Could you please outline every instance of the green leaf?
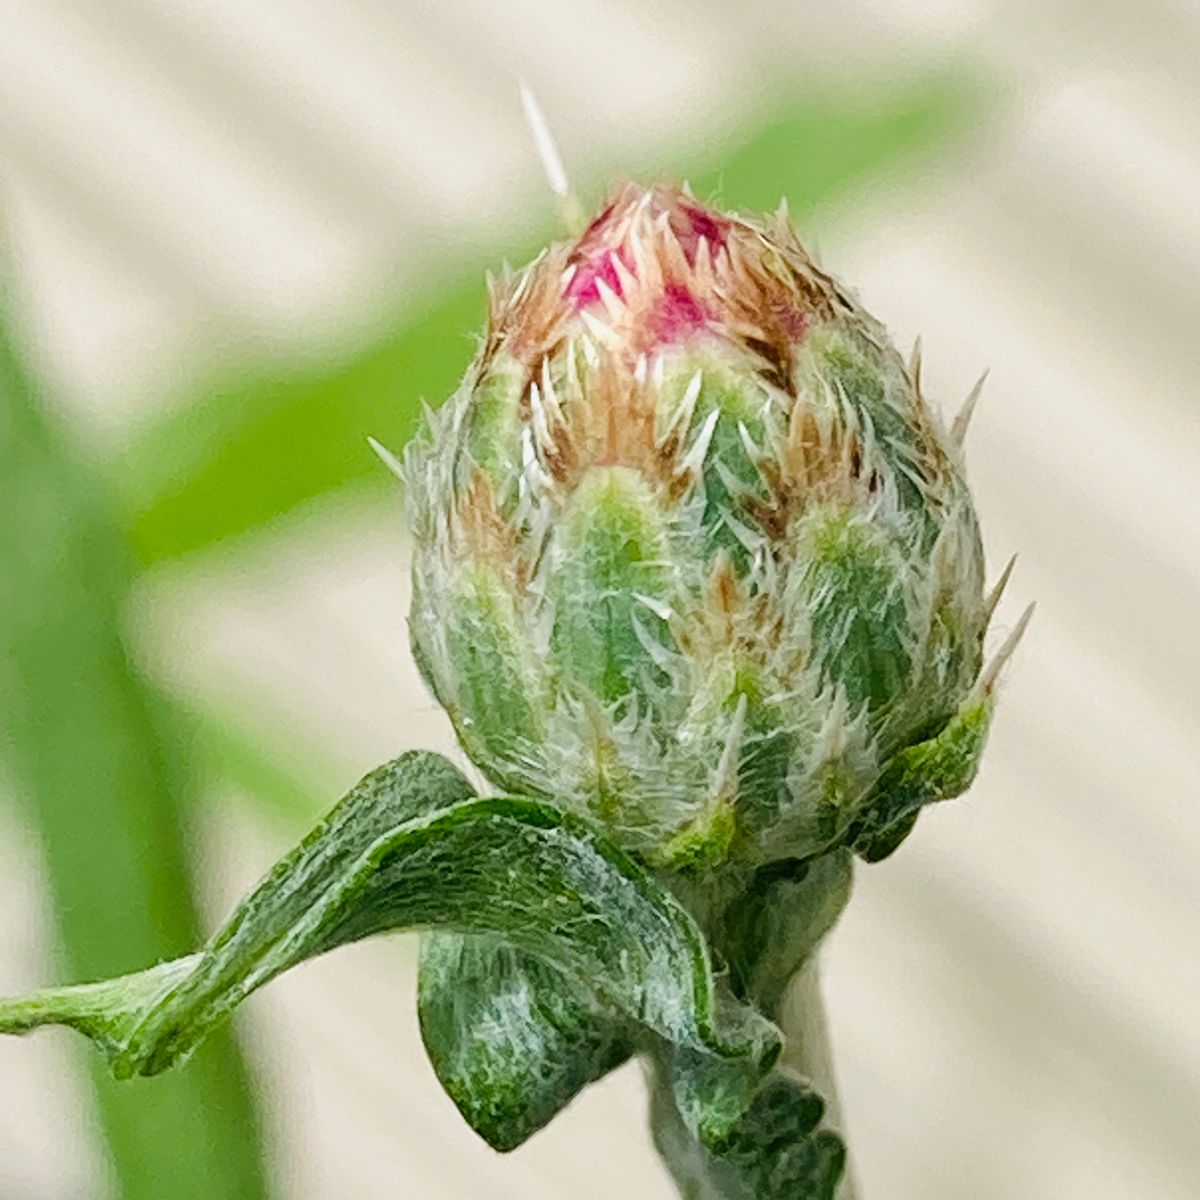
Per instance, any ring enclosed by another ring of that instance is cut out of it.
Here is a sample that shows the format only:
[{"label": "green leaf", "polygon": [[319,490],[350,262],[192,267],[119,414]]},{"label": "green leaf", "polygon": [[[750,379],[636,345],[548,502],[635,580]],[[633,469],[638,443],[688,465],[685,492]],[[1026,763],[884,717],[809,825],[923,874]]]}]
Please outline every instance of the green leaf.
[{"label": "green leaf", "polygon": [[718,195],[724,204],[751,211],[770,211],[785,197],[794,217],[837,202],[876,204],[890,193],[880,183],[906,184],[918,179],[929,161],[953,153],[993,107],[991,92],[979,76],[956,67],[880,84],[843,87],[816,84],[800,92],[776,96],[728,141],[703,148],[701,161],[669,163],[668,169],[687,175],[699,196]]},{"label": "green leaf", "polygon": [[[112,973],[181,953],[199,938],[182,819],[186,787],[162,715],[130,661],[121,637],[122,608],[131,580],[130,557],[103,493],[72,447],[19,356],[12,334],[0,311],[0,694],[0,734],[7,773],[39,839],[53,904],[60,955],[66,971],[86,977]],[[173,1200],[205,1200],[213,1196],[261,1197],[266,1193],[259,1158],[257,1123],[244,1069],[232,1040],[224,1036],[182,1073],[147,1092],[119,1089],[99,1075],[94,1082],[99,1117],[120,1195],[126,1200],[158,1200],[168,1179]]]},{"label": "green leaf", "polygon": [[[846,1163],[844,1145],[833,1131],[819,1128],[825,1105],[815,1092],[782,1066],[766,1076],[738,1062],[699,1055],[685,1046],[658,1044],[654,1053],[657,1081],[651,1116],[656,1143],[686,1200],[827,1200],[833,1196]],[[776,1017],[787,986],[835,923],[849,897],[852,878],[852,853],[844,847],[808,861],[781,861],[757,869],[713,924],[713,947],[727,964],[732,990],[761,1013]]]},{"label": "green leaf", "polygon": [[96,1039],[118,1077],[155,1074],[183,1058],[246,996],[283,971],[304,960],[378,932],[408,928],[438,928],[499,938],[589,987],[599,1002],[664,1040],[710,1056],[767,1070],[779,1053],[777,1027],[717,992],[705,942],[686,910],[636,863],[582,821],[544,804],[512,798],[473,799],[466,780],[440,756],[413,751],[369,774],[292,853],[283,859],[199,955],[122,980],[46,992],[0,1004],[0,1032],[22,1032],[43,1024],[67,1024]]},{"label": "green leaf", "polygon": [[845,1148],[838,1135],[819,1127],[825,1108],[821,1098],[788,1073],[777,1069],[758,1087],[748,1108],[737,1119],[707,1127],[696,1124],[694,1081],[677,1067],[664,1082],[661,1073],[653,1096],[651,1124],[656,1145],[686,1200],[832,1200],[845,1168]]},{"label": "green leaf", "polygon": [[[125,500],[129,530],[144,565],[183,556],[266,525],[335,489],[358,488],[383,496],[388,481],[363,444],[368,433],[397,448],[416,430],[420,397],[439,403],[460,379],[485,310],[480,272],[504,256],[524,261],[555,231],[548,228],[510,240],[487,255],[440,262],[373,317],[372,326],[388,332],[348,350],[326,351],[298,366],[269,361],[231,372],[175,405],[131,440],[111,473]],[[859,192],[877,199],[879,187],[868,193],[863,184],[912,173],[935,151],[942,151],[978,122],[986,99],[977,81],[959,72],[941,72],[877,89],[816,87],[773,99],[724,139],[707,139],[696,149],[674,147],[642,164],[645,175],[692,178],[700,195],[718,192],[727,204],[759,210],[773,208],[785,194],[795,215],[811,212],[818,204]],[[613,172],[595,171],[594,179],[627,174],[635,164],[621,162]],[[539,200],[535,212],[551,208]]]},{"label": "green leaf", "polygon": [[512,1150],[552,1119],[584,1086],[621,1064],[630,1054],[629,1024],[601,1004],[590,991],[546,963],[494,939],[429,933],[422,936],[419,981],[419,1011],[424,1044],[440,1081],[471,1127],[498,1151]]}]

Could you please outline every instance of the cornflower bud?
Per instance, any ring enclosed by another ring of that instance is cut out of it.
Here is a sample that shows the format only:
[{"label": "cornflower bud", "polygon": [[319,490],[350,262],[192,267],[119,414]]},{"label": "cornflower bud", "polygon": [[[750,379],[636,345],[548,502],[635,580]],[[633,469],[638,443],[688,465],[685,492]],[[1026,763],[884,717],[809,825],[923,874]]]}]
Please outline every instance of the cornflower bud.
[{"label": "cornflower bud", "polygon": [[980,537],[956,442],[921,397],[918,370],[906,367],[881,326],[804,251],[783,211],[766,224],[714,210],[677,187],[621,187],[576,241],[551,245],[522,271],[491,281],[489,324],[464,382],[405,460],[416,542],[411,633],[417,660],[470,757],[495,785],[579,811],[652,866],[674,869],[812,857],[846,839],[895,753],[942,730],[978,678],[987,617]]}]

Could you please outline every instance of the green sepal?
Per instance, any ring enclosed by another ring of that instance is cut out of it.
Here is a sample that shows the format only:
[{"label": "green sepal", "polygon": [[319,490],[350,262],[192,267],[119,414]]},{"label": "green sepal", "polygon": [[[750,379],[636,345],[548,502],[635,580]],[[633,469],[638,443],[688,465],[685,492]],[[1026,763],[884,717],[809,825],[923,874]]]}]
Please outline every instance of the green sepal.
[{"label": "green sepal", "polygon": [[763,418],[763,387],[755,375],[744,376],[715,362],[703,364],[702,386],[697,398],[693,426],[699,428],[713,411],[718,413],[703,468],[705,507],[702,523],[710,551],[725,550],[742,576],[749,571],[753,555],[725,518],[731,513],[752,529],[756,523],[745,502],[747,495],[763,499],[761,474],[747,451],[739,427],[745,428],[751,442],[761,444],[766,436]]},{"label": "green sepal", "polygon": [[474,761],[487,764],[489,776],[501,787],[525,790],[515,765],[536,761],[545,738],[543,714],[551,708],[540,664],[529,643],[528,634],[515,592],[510,570],[484,558],[462,564],[454,572],[441,610],[434,618],[442,623],[446,659],[455,665],[453,689],[447,689],[446,707],[464,749]]},{"label": "green sepal", "polygon": [[923,806],[961,795],[975,779],[990,726],[995,700],[989,695],[971,697],[937,735],[907,747],[893,755],[867,800],[862,813],[848,834],[848,843],[866,862],[878,862],[894,852],[913,829]]},{"label": "green sepal", "polygon": [[433,927],[494,936],[586,983],[600,1001],[658,1037],[705,1054],[765,1070],[779,1052],[779,1029],[746,1007],[719,1007],[705,940],[685,908],[626,854],[607,842],[586,822],[545,804],[513,798],[475,799],[462,775],[440,756],[413,752],[369,774],[296,849],[281,861],[200,954],[126,978],[0,1002],[0,1032],[22,1032],[44,1024],[66,1024],[96,1039],[117,1076],[153,1075],[183,1058],[250,993],[293,965],[376,932]]},{"label": "green sepal", "polygon": [[629,1023],[602,1005],[588,990],[547,963],[492,938],[428,932],[422,936],[419,975],[419,1016],[424,1043],[437,1077],[470,1126],[497,1151],[511,1151],[549,1122],[581,1089],[625,1061],[630,1054]]},{"label": "green sepal", "polygon": [[899,359],[880,353],[879,348],[832,325],[813,331],[800,355],[799,374],[805,386],[828,387],[856,413],[858,425],[873,431],[875,445],[891,466],[902,508],[918,517],[931,536],[936,533],[936,521],[921,481],[919,466],[926,453],[922,435],[925,427],[913,402],[913,394],[899,367]]},{"label": "green sepal", "polygon": [[477,468],[486,475],[498,496],[502,496],[520,468],[522,424],[520,410],[526,383],[526,367],[508,355],[501,354],[490,364],[487,375],[476,384],[466,432],[466,454],[457,465],[461,477],[456,481],[460,487],[469,484],[471,472]]}]

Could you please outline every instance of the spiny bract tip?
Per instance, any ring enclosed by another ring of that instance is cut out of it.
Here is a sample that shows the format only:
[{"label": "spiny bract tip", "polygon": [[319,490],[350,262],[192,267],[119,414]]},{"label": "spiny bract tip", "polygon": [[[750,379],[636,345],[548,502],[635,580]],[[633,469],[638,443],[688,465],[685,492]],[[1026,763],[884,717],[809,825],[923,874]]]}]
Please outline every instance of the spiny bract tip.
[{"label": "spiny bract tip", "polygon": [[371,449],[385,466],[395,477],[403,482],[405,477],[403,467],[397,456],[369,434],[366,439]]}]

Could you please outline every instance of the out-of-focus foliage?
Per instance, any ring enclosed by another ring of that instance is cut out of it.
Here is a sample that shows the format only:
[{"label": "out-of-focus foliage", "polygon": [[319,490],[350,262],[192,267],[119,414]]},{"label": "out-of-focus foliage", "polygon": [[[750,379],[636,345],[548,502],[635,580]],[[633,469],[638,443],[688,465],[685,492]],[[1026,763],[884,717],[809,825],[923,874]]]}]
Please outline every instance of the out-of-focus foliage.
[{"label": "out-of-focus foliage", "polygon": [[[57,916],[63,970],[76,979],[109,975],[183,952],[199,937],[181,811],[185,786],[171,732],[126,655],[119,628],[129,580],[129,552],[90,473],[53,421],[19,357],[11,333],[0,320],[0,731],[0,749],[40,837]],[[263,1196],[254,1113],[238,1053],[226,1033],[179,1075],[149,1089],[122,1089],[94,1071],[95,1096],[123,1200]]]}]

